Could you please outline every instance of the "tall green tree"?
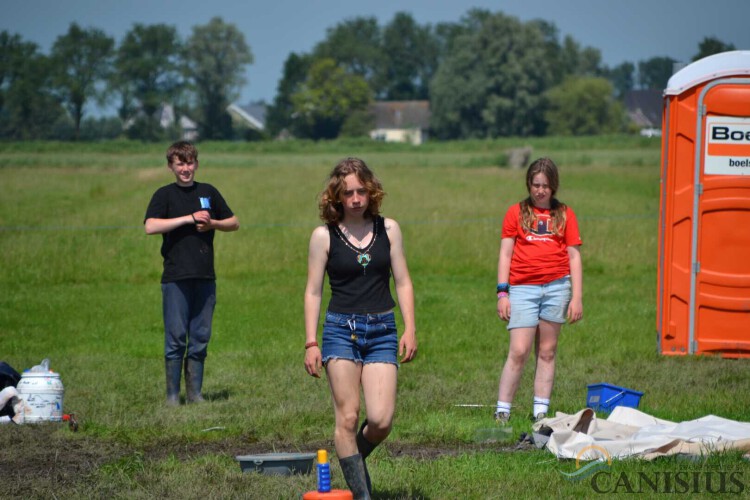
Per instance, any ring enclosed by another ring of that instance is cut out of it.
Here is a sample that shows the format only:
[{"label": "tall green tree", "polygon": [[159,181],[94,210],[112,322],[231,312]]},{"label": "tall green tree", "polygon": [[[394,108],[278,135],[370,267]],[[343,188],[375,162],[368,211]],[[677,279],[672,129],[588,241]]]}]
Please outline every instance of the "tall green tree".
[{"label": "tall green tree", "polygon": [[562,50],[559,40],[559,31],[555,24],[549,21],[538,19],[532,19],[528,24],[538,29],[542,36],[545,49],[545,60],[552,62],[552,82],[561,82],[571,71],[570,65],[566,63],[565,57],[563,57]]},{"label": "tall green tree", "polygon": [[638,62],[638,79],[640,88],[645,89],[652,89],[663,90],[666,86],[669,79],[673,73],[675,60],[669,57],[654,57],[647,60]]},{"label": "tall green tree", "polygon": [[39,53],[37,44],[23,41],[20,35],[2,31],[0,35],[0,137],[18,140],[47,139],[53,138],[56,125],[64,118],[64,111],[52,93],[51,76],[52,72],[49,58]]},{"label": "tall green tree", "polygon": [[24,42],[19,34],[12,34],[4,29],[0,34],[0,115],[3,112],[9,90],[13,85],[23,74],[22,70],[24,61],[37,54],[37,46],[30,42]]},{"label": "tall green tree", "polygon": [[305,82],[299,90],[291,96],[296,116],[294,129],[297,135],[313,139],[330,139],[338,137],[343,125],[348,117],[354,113],[365,111],[371,100],[372,92],[363,77],[348,73],[331,58],[315,60],[310,69]]},{"label": "tall green tree", "polygon": [[184,85],[181,75],[181,57],[182,44],[175,27],[164,24],[148,25],[136,23],[126,34],[118,49],[115,62],[116,72],[113,82],[122,99],[120,115],[125,122],[137,118],[127,131],[131,137],[147,140],[159,140],[163,134],[156,114],[163,104],[177,101]]},{"label": "tall green tree", "polygon": [[241,31],[233,24],[224,22],[220,17],[214,17],[208,24],[194,27],[185,47],[184,58],[186,62],[186,73],[196,93],[198,108],[198,119],[201,139],[231,139],[233,135],[231,118],[226,108],[238,97],[241,88],[246,82],[245,75],[245,67],[253,62],[253,55]]},{"label": "tall green tree", "polygon": [[696,61],[705,57],[723,52],[736,50],[733,44],[728,44],[715,37],[705,37],[699,42],[698,53],[693,57],[692,61]]},{"label": "tall green tree", "polygon": [[429,83],[437,69],[440,48],[437,36],[432,31],[431,26],[419,26],[410,14],[400,11],[383,30],[382,41],[383,62],[377,73],[375,87],[379,90],[378,97],[389,100],[429,99]]},{"label": "tall green tree", "polygon": [[618,132],[624,130],[625,116],[623,107],[613,96],[613,91],[611,83],[603,77],[569,77],[563,83],[550,89],[546,93],[549,105],[545,113],[545,117],[548,123],[548,133],[555,135],[593,135]]},{"label": "tall green tree", "polygon": [[467,138],[487,138],[512,135],[526,136],[544,133],[544,93],[554,82],[554,64],[546,57],[549,51],[548,39],[536,23],[523,23],[516,18],[473,8],[461,21],[466,29],[458,29],[450,44],[450,51],[440,66],[431,84],[432,127],[436,136],[444,139]]},{"label": "tall green tree", "polygon": [[541,32],[546,50],[545,57],[553,66],[553,81],[559,83],[569,76],[598,76],[605,73],[606,69],[602,64],[600,50],[593,47],[583,46],[570,35],[566,35],[560,43],[559,31],[554,23],[540,19],[535,19],[528,22],[529,26],[535,27]]},{"label": "tall green tree", "polygon": [[380,27],[375,17],[356,17],[341,22],[327,30],[326,38],[315,46],[312,54],[315,60],[326,58],[332,59],[348,73],[361,76],[369,83],[374,92],[378,95],[382,93],[382,89],[378,87],[376,79],[385,62],[385,58],[382,48],[382,35]]},{"label": "tall green tree", "polygon": [[[464,17],[463,22],[443,22],[436,24],[433,31],[437,41],[438,47],[438,66],[445,59],[446,55],[452,53],[455,41],[462,36],[471,32],[472,28],[467,25],[468,17]],[[476,29],[480,28],[477,25]]]},{"label": "tall green tree", "polygon": [[617,66],[608,70],[606,73],[609,80],[613,86],[616,96],[622,98],[625,94],[633,89],[635,85],[635,65],[631,62],[626,61]]},{"label": "tall green tree", "polygon": [[293,123],[294,105],[292,101],[292,95],[299,90],[304,83],[313,61],[313,56],[309,54],[299,54],[292,52],[287,58],[284,64],[282,77],[277,87],[277,92],[272,105],[269,107],[266,119],[266,126],[271,136],[276,136],[284,130],[291,130]]},{"label": "tall green tree", "polygon": [[563,73],[564,76],[572,75],[577,76],[598,76],[602,73],[601,58],[601,54],[599,50],[591,47],[581,47],[579,43],[569,35],[566,35],[563,40],[560,53],[561,61],[564,70]]},{"label": "tall green tree", "polygon": [[114,39],[108,36],[102,31],[95,28],[84,29],[72,22],[67,33],[57,38],[51,50],[51,58],[54,72],[53,80],[56,91],[75,124],[75,138],[79,139],[81,123],[87,101],[93,98],[101,102],[106,90],[98,85],[106,81],[111,75],[114,51]]}]

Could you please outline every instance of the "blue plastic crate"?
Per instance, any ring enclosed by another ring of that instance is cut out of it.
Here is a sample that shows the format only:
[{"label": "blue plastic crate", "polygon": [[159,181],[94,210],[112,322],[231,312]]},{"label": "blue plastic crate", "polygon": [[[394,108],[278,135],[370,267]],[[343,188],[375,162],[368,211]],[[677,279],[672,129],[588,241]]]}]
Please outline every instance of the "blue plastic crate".
[{"label": "blue plastic crate", "polygon": [[593,384],[588,385],[587,406],[597,411],[611,412],[617,406],[622,406],[638,408],[640,400],[644,393],[642,392],[605,383]]}]

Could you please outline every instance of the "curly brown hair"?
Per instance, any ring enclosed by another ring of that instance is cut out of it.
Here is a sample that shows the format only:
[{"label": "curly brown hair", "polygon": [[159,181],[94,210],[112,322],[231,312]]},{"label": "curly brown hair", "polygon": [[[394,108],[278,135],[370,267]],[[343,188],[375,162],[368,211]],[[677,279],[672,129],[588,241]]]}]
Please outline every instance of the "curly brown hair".
[{"label": "curly brown hair", "polygon": [[343,206],[343,194],[346,188],[345,177],[354,173],[368,191],[368,205],[364,215],[370,218],[376,217],[380,212],[380,205],[385,194],[382,185],[363,160],[353,157],[349,157],[340,161],[330,173],[325,190],[321,191],[319,202],[320,218],[327,223],[337,223],[341,221],[344,215]]},{"label": "curly brown hair", "polygon": [[[542,157],[532,162],[528,168],[526,175],[526,184],[527,190],[530,194],[534,177],[540,173],[544,174],[549,182],[549,186],[552,192],[550,211],[550,224],[549,229],[553,234],[562,235],[564,231],[566,222],[566,214],[567,206],[555,198],[556,193],[559,187],[559,176],[558,169],[554,162],[549,158]],[[530,196],[520,202],[522,226],[525,232],[530,232],[534,225],[536,217],[533,210],[533,203]]]}]

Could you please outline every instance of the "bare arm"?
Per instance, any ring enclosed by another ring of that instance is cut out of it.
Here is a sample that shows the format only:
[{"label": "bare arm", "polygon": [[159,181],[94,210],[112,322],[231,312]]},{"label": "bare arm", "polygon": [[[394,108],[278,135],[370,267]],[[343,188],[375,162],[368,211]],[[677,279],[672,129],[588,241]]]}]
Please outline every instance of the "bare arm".
[{"label": "bare arm", "polygon": [[404,330],[399,343],[399,353],[402,357],[401,362],[409,362],[416,356],[417,348],[413,284],[410,277],[403,247],[403,237],[399,226],[393,219],[385,219],[385,225],[391,246],[390,254],[392,270],[398,302],[404,324]]},{"label": "bare arm", "polygon": [[[498,269],[498,283],[509,283],[509,278],[510,266],[515,244],[515,238],[502,238],[499,254]],[[510,304],[509,299],[507,296],[499,298],[497,302],[497,312],[499,317],[504,321],[508,321],[510,317]]]},{"label": "bare arm", "polygon": [[200,232],[204,232],[213,229],[224,231],[236,231],[239,227],[238,217],[234,216],[221,220],[211,219],[208,211],[202,210],[188,215],[169,219],[151,218],[146,219],[145,224],[145,231],[147,235],[167,233],[184,225],[196,225],[196,229]]},{"label": "bare arm", "polygon": [[[316,342],[318,325],[321,307],[323,283],[330,242],[327,226],[320,226],[313,231],[309,244],[308,267],[308,274],[304,297],[304,314],[306,343]],[[314,346],[306,349],[305,356],[305,369],[311,376],[320,377],[320,370],[322,366],[321,352],[319,347]]]},{"label": "bare arm", "polygon": [[583,294],[583,278],[582,261],[580,253],[580,246],[568,246],[567,249],[570,262],[570,272],[572,292],[571,300],[568,308],[567,315],[569,322],[573,323],[581,319],[583,315],[583,306],[582,302]]},{"label": "bare arm", "polygon": [[239,222],[237,216],[231,216],[231,217],[224,219],[219,220],[215,219],[209,219],[209,222],[205,224],[203,223],[197,223],[197,230],[200,232],[204,232],[213,229],[225,232],[235,231],[239,229]]},{"label": "bare arm", "polygon": [[146,219],[144,226],[146,234],[150,235],[167,233],[184,225],[192,225],[197,223],[193,220],[193,215],[188,215],[169,219],[151,218]]}]

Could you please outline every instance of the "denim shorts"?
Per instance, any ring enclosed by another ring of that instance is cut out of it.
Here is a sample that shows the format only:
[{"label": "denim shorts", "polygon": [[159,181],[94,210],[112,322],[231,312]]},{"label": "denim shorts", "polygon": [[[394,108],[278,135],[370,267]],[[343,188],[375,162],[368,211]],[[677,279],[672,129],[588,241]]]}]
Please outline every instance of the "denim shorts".
[{"label": "denim shorts", "polygon": [[566,322],[567,309],[571,298],[571,288],[570,277],[567,276],[543,285],[522,285],[510,286],[509,296],[510,304],[510,319],[506,329],[537,327],[540,320],[561,324]]},{"label": "denim shorts", "polygon": [[389,363],[398,366],[397,356],[398,346],[398,340],[394,313],[372,314],[357,314],[339,313],[328,311],[325,316],[322,339],[322,360],[325,365],[330,359],[345,359],[364,364],[373,363]]}]

